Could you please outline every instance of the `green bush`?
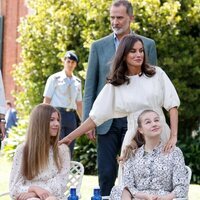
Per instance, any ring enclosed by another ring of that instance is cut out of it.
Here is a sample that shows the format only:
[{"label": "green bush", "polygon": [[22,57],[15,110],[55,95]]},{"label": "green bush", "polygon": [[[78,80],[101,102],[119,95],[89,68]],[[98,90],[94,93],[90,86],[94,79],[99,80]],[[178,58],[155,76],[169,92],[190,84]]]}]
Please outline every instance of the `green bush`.
[{"label": "green bush", "polygon": [[24,142],[25,138],[26,130],[27,130],[28,120],[26,119],[22,120],[18,120],[18,122],[17,126],[13,127],[12,128],[9,132],[9,138],[6,138],[4,142],[5,144],[3,151],[3,152],[8,159],[12,160],[15,153],[15,150],[17,146],[23,142]]},{"label": "green bush", "polygon": [[178,146],[182,149],[184,156],[186,165],[190,166],[190,167],[192,170],[192,176],[191,183],[193,183],[200,184],[200,173],[199,175],[200,169],[200,131],[196,132],[194,132],[194,136],[191,137],[189,134],[187,137],[185,137],[182,135],[180,135],[181,141],[181,143],[178,143]]},{"label": "green bush", "polygon": [[84,165],[85,169],[85,174],[94,175],[98,174],[97,173],[97,166],[96,162],[97,160],[97,156],[96,143],[93,142],[89,140],[86,136],[83,136],[78,139],[77,139],[75,147],[74,155],[73,159],[79,161]]}]

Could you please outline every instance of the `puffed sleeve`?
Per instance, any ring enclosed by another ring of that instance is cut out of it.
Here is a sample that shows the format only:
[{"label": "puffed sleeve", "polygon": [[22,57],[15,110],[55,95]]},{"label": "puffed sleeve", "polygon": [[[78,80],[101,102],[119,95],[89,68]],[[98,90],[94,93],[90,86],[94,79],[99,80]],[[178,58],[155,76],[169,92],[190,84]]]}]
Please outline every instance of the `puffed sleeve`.
[{"label": "puffed sleeve", "polygon": [[160,76],[160,82],[162,86],[163,98],[163,106],[168,112],[171,108],[175,107],[179,107],[180,105],[180,101],[178,95],[174,86],[169,78],[165,72],[159,67],[156,68],[156,69]]},{"label": "puffed sleeve", "polygon": [[55,87],[56,79],[52,74],[47,80],[44,91],[43,96],[46,97],[52,98],[54,91]]},{"label": "puffed sleeve", "polygon": [[70,169],[70,155],[68,146],[64,144],[63,144],[59,146],[59,155],[61,162],[61,168],[59,172],[56,174],[58,175],[48,180],[47,184],[50,191],[53,194],[57,197],[59,197],[63,195],[66,191],[66,189],[68,178],[69,173]]},{"label": "puffed sleeve", "polygon": [[24,192],[28,192],[28,186],[25,186],[24,183],[25,182],[24,177],[22,174],[22,161],[24,145],[23,143],[22,145],[20,145],[16,148],[16,152],[13,161],[13,163],[10,175],[9,186],[10,197],[13,199],[16,199],[19,195],[19,194]]},{"label": "puffed sleeve", "polygon": [[188,176],[187,171],[185,167],[185,164],[183,155],[181,150],[177,147],[176,147],[172,153],[174,155],[172,156],[173,162],[173,189],[174,187],[173,191],[175,194],[176,198],[181,198],[186,197],[189,189]]},{"label": "puffed sleeve", "polygon": [[116,107],[115,103],[115,99],[121,97],[116,97],[115,94],[115,86],[112,85],[108,83],[108,84],[105,85],[97,97],[94,103],[89,115],[96,125],[97,126],[101,125],[101,124],[110,119],[114,118],[118,118],[127,116],[127,113],[117,112],[115,108]]}]

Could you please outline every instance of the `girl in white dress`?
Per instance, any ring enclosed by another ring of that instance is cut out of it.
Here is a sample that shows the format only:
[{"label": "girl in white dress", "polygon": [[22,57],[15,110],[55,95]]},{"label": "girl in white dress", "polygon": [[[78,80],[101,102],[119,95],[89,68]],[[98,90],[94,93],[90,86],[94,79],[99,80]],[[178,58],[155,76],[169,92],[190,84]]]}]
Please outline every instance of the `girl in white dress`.
[{"label": "girl in white dress", "polygon": [[59,111],[50,105],[46,104],[40,104],[34,108],[30,116],[30,120],[26,136],[26,141],[22,144],[17,147],[10,176],[9,189],[11,198],[15,200],[54,200],[52,199],[63,200],[67,198],[63,194],[66,190],[67,183],[70,166],[70,158],[69,149],[65,144],[58,146],[58,142],[60,133],[60,115]]},{"label": "girl in white dress", "polygon": [[132,200],[132,198],[139,200],[171,200],[175,198],[183,198],[187,196],[189,186],[187,173],[182,152],[177,146],[167,154],[162,151],[164,147],[161,141],[162,126],[159,115],[155,112],[151,110],[145,110],[139,115],[137,124],[138,126],[135,137],[132,139],[131,144],[126,147],[120,160],[123,167],[123,173],[122,184],[113,187],[110,198],[112,200]]}]

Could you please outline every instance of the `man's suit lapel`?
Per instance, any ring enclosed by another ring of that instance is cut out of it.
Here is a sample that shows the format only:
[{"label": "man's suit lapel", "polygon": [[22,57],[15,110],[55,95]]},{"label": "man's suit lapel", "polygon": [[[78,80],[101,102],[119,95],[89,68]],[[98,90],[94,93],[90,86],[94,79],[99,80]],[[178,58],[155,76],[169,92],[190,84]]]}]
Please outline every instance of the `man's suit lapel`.
[{"label": "man's suit lapel", "polygon": [[102,54],[101,59],[102,57],[102,62],[106,63],[108,66],[108,62],[112,60],[112,59],[115,54],[115,46],[114,41],[113,34],[110,34],[101,44],[101,48],[100,46]]},{"label": "man's suit lapel", "polygon": [[114,40],[113,33],[109,35],[103,42],[101,46],[103,53],[105,57],[111,57],[109,58],[113,57],[114,53],[115,55],[115,49]]}]

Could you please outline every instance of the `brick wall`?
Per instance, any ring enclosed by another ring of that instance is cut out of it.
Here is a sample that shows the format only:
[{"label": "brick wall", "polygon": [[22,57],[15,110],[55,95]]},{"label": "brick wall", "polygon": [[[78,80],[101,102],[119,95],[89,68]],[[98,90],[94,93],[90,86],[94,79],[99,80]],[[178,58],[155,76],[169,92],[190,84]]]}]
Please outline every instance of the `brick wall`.
[{"label": "brick wall", "polygon": [[17,91],[18,88],[16,86],[11,73],[13,69],[13,64],[17,64],[20,60],[20,48],[16,40],[18,36],[17,27],[19,23],[21,17],[26,15],[27,13],[27,9],[25,5],[24,0],[7,0],[5,1],[1,1],[2,3],[1,11],[4,18],[4,22],[3,43],[3,54],[2,71],[5,90],[6,95],[6,99],[8,99],[14,102],[14,98],[12,96],[11,92],[13,91]]}]

